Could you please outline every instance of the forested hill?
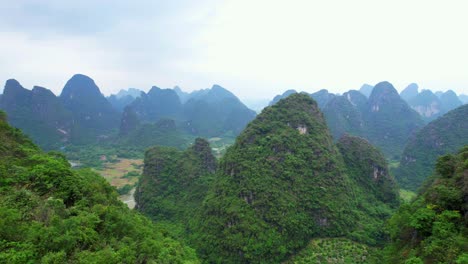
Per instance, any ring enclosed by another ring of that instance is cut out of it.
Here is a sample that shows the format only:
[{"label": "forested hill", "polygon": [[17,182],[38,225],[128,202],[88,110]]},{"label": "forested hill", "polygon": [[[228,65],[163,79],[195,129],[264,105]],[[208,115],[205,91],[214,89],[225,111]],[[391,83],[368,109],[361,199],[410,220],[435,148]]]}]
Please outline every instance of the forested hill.
[{"label": "forested hill", "polygon": [[456,152],[459,148],[468,143],[468,124],[467,120],[468,114],[468,105],[464,105],[449,112],[443,116],[431,122],[422,129],[410,140],[406,146],[401,159],[399,167],[395,173],[400,185],[404,188],[416,190],[431,173],[438,156]]},{"label": "forested hill", "polygon": [[402,100],[393,85],[388,82],[381,82],[375,86],[369,98],[367,105],[367,110],[364,114],[366,121],[368,130],[364,136],[373,144],[377,146],[391,159],[399,158],[408,139],[418,131],[423,125],[423,121],[417,112],[410,108],[406,102]]},{"label": "forested hill", "polygon": [[388,227],[391,237],[391,242],[385,249],[385,263],[468,263],[468,253],[467,249],[468,243],[468,145],[465,145],[458,153],[446,155],[439,158],[436,163],[434,176],[429,178],[418,196],[412,203],[402,206],[396,214],[390,219]]},{"label": "forested hill", "polygon": [[[139,184],[137,198],[137,208],[154,219],[169,221],[189,236],[190,245],[196,248],[201,257],[210,263],[258,263],[266,260],[271,263],[279,263],[306,246],[312,238],[343,236],[370,246],[380,246],[386,236],[382,231],[384,222],[398,204],[396,185],[388,170],[386,162],[381,153],[365,140],[348,136],[340,144],[340,150],[334,144],[323,117],[315,101],[306,94],[294,94],[261,112],[237,138],[235,143],[220,160],[216,170],[212,169],[213,159],[206,142],[198,140],[193,147],[184,152],[171,149],[156,147],[146,153],[144,174]],[[362,159],[354,160],[357,152]]]},{"label": "forested hill", "polygon": [[117,193],[102,177],[90,170],[71,170],[69,163],[61,154],[54,152],[44,153],[17,129],[10,127],[7,123],[5,113],[0,111],[0,263],[199,263],[194,250],[168,237],[166,231],[157,227],[148,219],[132,211],[117,199]]},{"label": "forested hill", "polygon": [[[398,160],[408,139],[424,125],[422,120],[418,113],[414,110],[403,100],[400,97],[393,85],[388,82],[381,82],[373,87],[366,87],[365,89],[373,88],[368,98],[359,91],[351,90],[341,95],[337,95],[330,93],[326,90],[321,90],[310,95],[313,99],[317,101],[319,107],[323,110],[327,124],[331,131],[335,141],[338,141],[343,134],[349,134],[365,138],[380,149],[388,159],[394,160]],[[293,91],[288,91],[281,95],[276,97],[274,101],[289,95]]]}]

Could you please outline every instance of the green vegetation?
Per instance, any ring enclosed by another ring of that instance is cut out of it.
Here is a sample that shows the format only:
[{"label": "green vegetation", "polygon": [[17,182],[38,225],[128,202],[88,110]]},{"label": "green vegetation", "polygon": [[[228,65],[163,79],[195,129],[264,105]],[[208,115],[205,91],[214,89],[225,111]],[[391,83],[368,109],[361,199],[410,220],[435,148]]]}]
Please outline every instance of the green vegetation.
[{"label": "green vegetation", "polygon": [[351,203],[346,188],[350,183],[343,171],[343,166],[328,131],[322,115],[314,101],[308,95],[294,94],[263,111],[244,131],[221,159],[219,169],[212,187],[206,197],[201,212],[198,245],[196,246],[209,262],[237,263],[242,262],[260,262],[266,259],[272,262],[279,262],[307,244],[313,236],[335,236],[345,234],[354,224],[355,220],[350,212]]},{"label": "green vegetation", "polygon": [[[189,221],[193,216],[194,210],[200,207],[216,167],[216,161],[206,140],[197,138],[192,146],[183,152],[173,148],[161,147],[153,147],[146,152],[144,166],[143,177],[140,178],[135,195],[137,204],[136,208],[150,217],[154,220],[161,221],[161,220],[188,226]],[[157,181],[157,185],[152,183]]]},{"label": "green vegetation", "polygon": [[415,198],[417,194],[414,192],[409,190],[401,189],[400,190],[400,198],[405,202],[410,202]]},{"label": "green vegetation", "polygon": [[368,129],[363,136],[382,151],[389,160],[399,160],[402,152],[407,142],[424,124],[419,114],[410,107],[399,95],[393,85],[387,82],[381,82],[375,86],[372,93],[369,98],[366,111],[364,117]]},{"label": "green vegetation", "polygon": [[391,236],[391,243],[386,247],[385,254],[386,263],[467,263],[468,241],[468,204],[466,200],[468,195],[468,146],[464,146],[456,155],[447,155],[439,158],[435,167],[435,175],[425,184],[417,198],[411,203],[402,205],[397,213],[389,220],[388,229]]},{"label": "green vegetation", "polygon": [[417,133],[415,137],[410,140],[406,146],[401,159],[399,168],[395,171],[395,175],[402,188],[414,191],[418,189],[427,177],[432,174],[436,161],[439,156],[455,152],[468,142],[468,122],[466,121],[468,114],[468,105],[464,105],[449,112],[443,116],[435,120],[430,123]]},{"label": "green vegetation", "polygon": [[11,128],[1,117],[0,126],[0,224],[0,263],[198,263],[195,251],[167,236],[167,232],[155,226],[143,216],[131,211],[117,199],[117,193],[103,178],[88,169],[72,170],[64,156],[56,152],[44,153],[17,129]]},{"label": "green vegetation", "polygon": [[353,264],[359,264],[378,263],[379,259],[379,254],[378,249],[370,247],[368,245],[355,242],[345,238],[329,238],[327,239],[315,239],[311,241],[307,247],[302,250],[290,260],[284,263],[289,264],[299,264],[322,263],[327,263],[336,264],[340,263]]},{"label": "green vegetation", "polygon": [[359,92],[355,91],[349,91],[341,96],[337,96],[332,99],[324,106],[323,110],[326,120],[334,139],[337,140],[341,138],[344,134],[349,134],[359,136],[363,136],[367,130],[367,125],[364,119],[364,114],[367,102],[367,98]]},{"label": "green vegetation", "polygon": [[[348,136],[339,143],[340,152],[334,144],[326,126],[323,116],[316,104],[308,95],[294,94],[263,111],[236,140],[221,159],[215,173],[216,162],[206,141],[198,139],[193,146],[183,152],[173,148],[155,147],[147,151],[143,176],[136,191],[137,209],[164,225],[172,227],[173,234],[186,239],[206,261],[212,263],[281,262],[305,247],[311,239],[341,236],[372,246],[381,246],[387,235],[382,231],[384,222],[398,204],[398,196],[393,178],[388,174],[387,164],[381,153],[364,140]],[[352,149],[357,149],[358,157]]]},{"label": "green vegetation", "polygon": [[229,131],[236,135],[240,133],[251,120],[255,117],[256,113],[245,106],[234,94],[215,84],[211,89],[205,92],[191,98],[184,105],[184,114],[186,122],[185,124],[186,130],[195,135],[207,137],[217,137]]}]

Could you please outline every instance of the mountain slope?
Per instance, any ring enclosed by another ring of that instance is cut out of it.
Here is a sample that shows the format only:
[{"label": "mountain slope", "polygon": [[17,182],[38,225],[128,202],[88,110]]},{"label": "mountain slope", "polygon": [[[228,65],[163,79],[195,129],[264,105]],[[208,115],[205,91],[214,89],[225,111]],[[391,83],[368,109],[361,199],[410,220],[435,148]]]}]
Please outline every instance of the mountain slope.
[{"label": "mountain slope", "polygon": [[413,97],[407,101],[410,106],[421,115],[422,118],[426,121],[431,121],[443,114],[445,110],[442,103],[439,98],[433,93],[429,90],[423,90],[422,92]]},{"label": "mountain slope", "polygon": [[410,83],[405,89],[404,88],[400,94],[401,98],[406,101],[408,102],[412,99],[419,94],[419,86],[415,83]]},{"label": "mountain slope", "polygon": [[319,235],[343,235],[352,222],[342,217],[349,208],[350,202],[346,197],[348,181],[330,135],[317,105],[309,96],[302,94],[294,94],[263,111],[246,129],[237,139],[220,162],[220,168],[214,184],[205,201],[202,211],[203,219],[200,232],[203,251],[212,262],[223,260],[227,263],[248,262],[257,262],[264,258],[276,263],[295,250],[305,245],[311,237]]},{"label": "mountain slope", "polygon": [[367,129],[367,125],[364,119],[364,113],[367,103],[367,99],[364,95],[357,91],[352,90],[345,93],[341,96],[337,96],[330,100],[323,109],[323,112],[327,122],[328,127],[329,127],[334,139],[337,140],[346,133],[353,135],[363,136]]},{"label": "mountain slope", "polygon": [[323,89],[309,95],[317,102],[317,103],[320,109],[323,109],[327,103],[331,100],[336,97],[336,95],[328,92],[328,90],[324,89]]},{"label": "mountain slope", "polygon": [[135,193],[136,209],[149,216],[154,220],[166,220],[172,223],[179,223],[187,226],[196,209],[200,207],[209,185],[208,184],[216,168],[216,160],[212,153],[208,142],[202,138],[197,138],[192,146],[185,151],[181,151],[171,148],[157,146],[148,150],[145,155],[145,165],[142,177],[139,182]]},{"label": "mountain slope", "polygon": [[467,263],[468,257],[467,251],[468,237],[468,145],[464,145],[457,154],[440,157],[435,164],[435,174],[425,184],[420,193],[414,201],[401,207],[397,213],[389,220],[388,229],[392,239],[385,251],[385,263]]},{"label": "mountain slope", "polygon": [[117,193],[103,178],[90,170],[72,170],[68,162],[63,155],[53,152],[45,154],[18,130],[11,127],[5,122],[6,118],[4,113],[0,112],[0,226],[0,263],[163,263],[198,262],[194,251],[165,235],[166,231],[156,227],[152,222],[142,216],[131,211],[117,199]]},{"label": "mountain slope", "polygon": [[182,114],[182,105],[179,98],[177,94],[174,90],[170,89],[163,89],[153,86],[147,94],[142,92],[140,97],[138,98],[130,105],[137,115],[141,121],[152,122],[156,122],[161,119],[180,119]]},{"label": "mountain slope", "polygon": [[276,104],[278,101],[287,97],[292,94],[297,93],[297,91],[292,89],[285,91],[284,93],[280,95],[276,95],[273,99],[269,104],[269,106]]},{"label": "mountain slope", "polygon": [[240,133],[245,126],[255,117],[256,113],[248,108],[232,93],[218,85],[214,85],[210,90],[192,96],[184,105],[185,127],[190,133],[207,137],[219,136],[229,131],[235,134]]},{"label": "mountain slope", "polygon": [[451,90],[448,90],[440,96],[440,100],[442,104],[444,112],[445,113],[462,105],[463,105],[462,101],[460,100],[456,94],[456,93]]},{"label": "mountain slope", "polygon": [[0,102],[0,108],[7,112],[9,116],[9,122],[14,126],[22,129],[27,134],[37,143],[43,147],[50,149],[58,146],[61,142],[69,140],[71,135],[72,123],[71,115],[64,107],[55,95],[49,90],[42,87],[35,86],[31,91],[24,88],[15,80],[11,79],[6,82],[3,96]]},{"label": "mountain slope", "polygon": [[73,122],[81,127],[82,131],[76,132],[75,136],[81,140],[88,140],[84,137],[88,135],[96,136],[104,133],[105,134],[118,127],[119,123],[119,114],[101,93],[99,89],[93,80],[87,76],[80,74],[76,74],[66,83],[60,95],[60,99],[65,108],[69,110],[73,117]]},{"label": "mountain slope", "polygon": [[[344,236],[373,245],[379,244],[385,235],[381,232],[384,221],[398,203],[398,197],[394,180],[388,173],[386,162],[382,155],[368,143],[359,139],[348,137],[342,141],[341,146],[345,160],[343,164],[342,155],[335,146],[316,102],[304,94],[293,94],[274,105],[265,109],[243,132],[221,160],[219,169],[212,187],[208,194],[201,212],[200,246],[196,246],[212,262],[222,260],[229,263],[258,262],[264,258],[272,262],[279,262],[303,247],[314,237]],[[350,161],[356,146],[360,146],[361,161]],[[355,165],[347,167],[348,162]]]},{"label": "mountain slope", "polygon": [[360,92],[368,98],[372,92],[373,88],[374,87],[368,84],[363,84],[359,90],[359,92]]},{"label": "mountain slope", "polygon": [[423,121],[417,112],[410,108],[406,102],[400,98],[399,94],[389,82],[381,82],[375,86],[371,95],[369,98],[365,115],[368,131],[365,136],[371,143],[379,147],[387,157],[395,158],[399,157],[408,139],[418,130],[423,126]]},{"label": "mountain slope", "polygon": [[396,177],[401,186],[408,189],[415,190],[419,187],[428,175],[431,175],[432,170],[438,156],[454,152],[464,145],[468,143],[468,123],[466,119],[468,115],[468,105],[464,105],[449,112],[443,116],[431,122],[418,132],[407,144],[401,158],[400,165],[396,172]]}]

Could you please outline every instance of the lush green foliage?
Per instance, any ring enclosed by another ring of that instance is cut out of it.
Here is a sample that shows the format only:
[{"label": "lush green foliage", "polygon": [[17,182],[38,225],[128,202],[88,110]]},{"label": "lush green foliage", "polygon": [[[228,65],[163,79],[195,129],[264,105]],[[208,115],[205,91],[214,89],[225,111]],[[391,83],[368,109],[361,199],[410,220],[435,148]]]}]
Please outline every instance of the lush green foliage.
[{"label": "lush green foliage", "polygon": [[0,224],[0,263],[157,263],[198,263],[197,258],[193,250],[168,237],[164,230],[158,229],[146,218],[130,210],[117,199],[117,193],[103,178],[89,170],[73,171],[63,155],[55,152],[43,153],[27,138],[19,130],[12,128],[2,120],[0,126]]},{"label": "lush green foliage", "polygon": [[386,239],[387,235],[383,228],[385,222],[391,215],[399,204],[399,195],[395,180],[389,173],[387,162],[381,152],[380,152],[368,142],[361,138],[345,135],[340,140],[337,145],[344,159],[347,171],[354,184],[349,186],[352,191],[352,196],[354,196],[353,213],[358,216],[358,226],[347,236],[357,241],[364,242],[369,245],[377,245],[382,246]]},{"label": "lush green foliage", "polygon": [[382,152],[389,158],[398,160],[407,142],[423,125],[423,121],[417,112],[410,108],[406,102],[402,100],[393,86],[387,82],[381,82],[375,86],[372,93],[369,98],[366,111],[364,115],[367,124],[368,130],[364,136],[367,139],[373,144],[381,149]]},{"label": "lush green foliage", "polygon": [[305,94],[294,94],[265,109],[244,131],[221,159],[217,172],[213,174],[214,161],[206,141],[199,140],[190,148],[184,152],[169,148],[157,147],[148,150],[145,157],[145,169],[136,193],[137,208],[157,221],[163,220],[174,229],[176,234],[187,239],[207,261],[216,263],[271,262],[276,263],[284,260],[306,246],[312,238],[343,236],[373,246],[381,245],[387,237],[382,228],[384,223],[398,203],[398,194],[393,178],[389,175],[386,161],[380,152],[363,139],[345,136],[336,147],[329,133],[322,114],[314,100]]},{"label": "lush green foliage", "polygon": [[468,205],[467,201],[468,193],[468,146],[465,146],[458,154],[443,156],[439,158],[435,167],[436,173],[425,186],[416,200],[409,204],[404,204],[390,220],[388,226],[392,241],[386,248],[386,262],[393,263],[467,263],[468,237]]},{"label": "lush green foliage", "polygon": [[135,197],[137,204],[137,209],[146,214],[155,220],[167,220],[187,224],[187,220],[192,217],[194,210],[200,206],[210,182],[216,167],[216,161],[206,140],[197,138],[192,146],[185,151],[179,151],[173,148],[161,147],[154,147],[146,151],[143,176],[139,181]]},{"label": "lush green foliage", "polygon": [[431,174],[438,156],[456,152],[460,148],[468,142],[468,124],[467,120],[468,112],[468,105],[464,105],[446,114],[430,123],[417,133],[415,137],[410,140],[406,146],[400,162],[400,167],[394,172],[399,183],[404,189],[415,190],[420,187],[424,180]]},{"label": "lush green foliage", "polygon": [[330,263],[333,264],[343,263],[350,264],[360,264],[379,263],[379,256],[378,249],[370,247],[365,244],[355,242],[345,238],[329,238],[327,239],[315,239],[311,241],[307,247],[302,250],[290,260],[284,263],[290,264]]},{"label": "lush green foliage", "polygon": [[252,122],[248,126],[221,160],[215,182],[207,196],[202,211],[203,220],[199,231],[202,252],[211,262],[261,262],[265,260],[277,262],[304,246],[314,236],[343,235],[355,220],[345,217],[349,212],[350,202],[347,196],[346,188],[349,184],[336,149],[326,127],[323,117],[316,104],[308,95],[294,94],[266,109]]}]

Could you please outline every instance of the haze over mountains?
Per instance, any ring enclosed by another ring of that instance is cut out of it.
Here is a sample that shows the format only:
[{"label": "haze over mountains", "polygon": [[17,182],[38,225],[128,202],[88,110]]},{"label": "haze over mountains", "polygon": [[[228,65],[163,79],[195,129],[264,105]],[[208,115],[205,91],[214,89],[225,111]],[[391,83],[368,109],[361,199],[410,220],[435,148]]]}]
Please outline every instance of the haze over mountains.
[{"label": "haze over mountains", "polygon": [[[257,114],[244,105],[235,95],[218,85],[208,89],[197,90],[189,93],[183,91],[177,86],[172,89],[163,89],[153,86],[147,93],[133,87],[105,98],[92,79],[84,75],[77,74],[68,81],[58,97],[45,88],[37,87],[30,91],[24,88],[15,80],[6,81],[4,94],[0,98],[0,109],[4,109],[10,116],[12,124],[23,129],[40,145],[49,149],[57,148],[65,143],[82,144],[104,140],[120,135],[120,142],[134,142],[133,138],[137,135],[153,138],[152,140],[143,140],[137,145],[147,147],[155,143],[162,143],[158,139],[165,135],[171,135],[170,145],[176,145],[183,141],[184,134],[196,136],[211,137],[226,135],[236,136]],[[383,82],[373,86],[366,84],[358,91],[351,90],[341,95],[336,95],[324,89],[310,94],[322,109],[335,141],[346,133],[363,137],[380,148],[388,158],[399,159],[407,140],[426,123],[463,104],[457,95],[451,90],[437,95],[428,89],[420,92],[417,84],[411,84],[399,94],[390,83]],[[270,105],[296,92],[295,90],[289,90],[271,100]]]},{"label": "haze over mountains", "polygon": [[[116,134],[122,123],[122,119],[128,120],[130,110],[135,114],[133,124],[145,124],[156,123],[162,120],[172,120],[178,130],[195,136],[199,135],[208,137],[219,136],[227,133],[238,134],[249,121],[254,118],[255,112],[249,109],[234,95],[220,86],[215,85],[210,89],[200,90],[187,95],[182,102],[175,89],[163,89],[154,87],[147,93],[134,89],[130,89],[111,96],[106,99],[92,79],[84,75],[76,74],[65,85],[60,96],[56,97],[51,91],[37,86],[31,91],[24,88],[15,80],[8,80],[5,85],[5,90],[0,101],[0,109],[5,110],[10,117],[11,124],[23,129],[40,145],[49,149],[56,148],[61,144],[68,143],[80,144],[104,140]],[[123,135],[130,133],[133,128],[137,130],[138,126],[124,126]]]},{"label": "haze over mountains", "polygon": [[[381,82],[374,86],[364,84],[359,91],[351,90],[341,95],[333,94],[324,89],[309,95],[316,100],[323,112],[333,136],[336,141],[346,133],[363,137],[380,148],[389,159],[399,159],[408,139],[412,137],[426,123],[463,104],[452,90],[435,96],[430,90],[424,90],[419,94],[417,84],[411,84],[399,94],[395,88],[388,82]],[[288,90],[281,95],[277,95],[270,103],[271,105],[296,92],[295,90]],[[433,101],[427,100],[427,94],[432,94]]]}]

